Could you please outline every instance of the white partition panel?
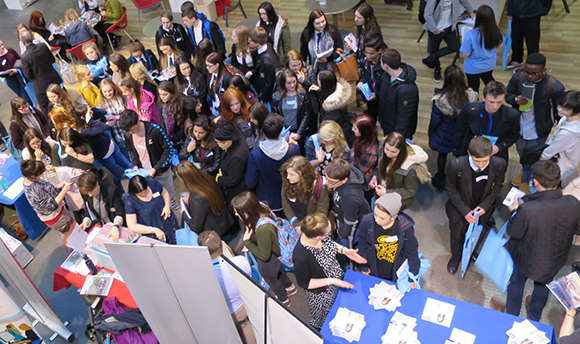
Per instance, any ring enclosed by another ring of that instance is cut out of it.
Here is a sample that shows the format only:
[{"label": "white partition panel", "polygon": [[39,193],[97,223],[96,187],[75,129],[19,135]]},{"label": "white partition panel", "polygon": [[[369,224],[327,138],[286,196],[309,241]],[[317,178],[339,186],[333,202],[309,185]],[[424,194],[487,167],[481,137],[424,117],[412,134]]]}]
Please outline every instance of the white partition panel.
[{"label": "white partition panel", "polygon": [[241,342],[211,263],[207,248],[186,246],[160,246],[129,244],[112,244],[106,244],[107,249],[143,314],[159,340],[162,344],[186,343],[199,344],[212,343],[237,344]]}]

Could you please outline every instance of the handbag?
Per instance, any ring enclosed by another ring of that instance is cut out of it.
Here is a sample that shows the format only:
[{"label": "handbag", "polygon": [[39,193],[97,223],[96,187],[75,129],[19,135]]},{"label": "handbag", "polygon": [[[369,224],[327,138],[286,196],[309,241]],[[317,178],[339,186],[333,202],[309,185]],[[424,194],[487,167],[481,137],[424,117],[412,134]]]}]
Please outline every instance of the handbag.
[{"label": "handbag", "polygon": [[504,246],[509,239],[503,237],[506,232],[509,221],[507,221],[497,233],[491,229],[475,263],[476,267],[486,276],[489,278],[504,292],[506,291],[513,271],[513,260],[510,254]]},{"label": "handbag", "polygon": [[350,82],[354,82],[359,80],[358,67],[356,56],[354,54],[344,55],[344,50],[339,47],[336,51],[340,58],[335,59],[336,74],[342,78]]},{"label": "handbag", "polygon": [[270,288],[268,284],[263,278],[260,273],[258,269],[258,264],[255,258],[251,252],[247,251],[244,254],[244,255],[248,261],[251,269],[251,276],[252,280],[258,284],[261,287],[266,290]]},{"label": "handbag", "polygon": [[409,279],[416,284],[416,289],[421,289],[420,282],[420,278],[429,270],[430,266],[430,261],[422,257],[422,253],[419,253],[420,263],[419,273],[415,275],[409,271],[409,267],[408,262],[404,263],[404,267],[401,272],[397,277],[397,288],[400,292],[405,293],[411,289],[411,283]]},{"label": "handbag", "polygon": [[482,233],[483,227],[479,222],[479,217],[476,211],[473,216],[477,217],[478,221],[472,224],[469,224],[466,234],[463,249],[461,261],[461,276],[463,279],[468,268],[471,257],[476,246]]}]

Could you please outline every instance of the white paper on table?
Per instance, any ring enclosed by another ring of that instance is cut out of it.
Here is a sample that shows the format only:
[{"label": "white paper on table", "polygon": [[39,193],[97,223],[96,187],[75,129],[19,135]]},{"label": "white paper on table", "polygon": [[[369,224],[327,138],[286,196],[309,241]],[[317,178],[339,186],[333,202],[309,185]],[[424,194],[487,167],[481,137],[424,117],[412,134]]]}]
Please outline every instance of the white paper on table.
[{"label": "white paper on table", "polygon": [[0,240],[7,246],[11,253],[14,253],[15,251],[21,243],[21,242],[7,233],[4,229],[0,227]]},{"label": "white paper on table", "polygon": [[453,341],[456,344],[473,344],[475,341],[476,337],[474,334],[455,328],[453,328],[449,339]]},{"label": "white paper on table", "polygon": [[427,298],[424,310],[421,319],[437,324],[442,326],[449,327],[452,321],[455,308],[455,305],[441,301],[430,298]]},{"label": "white paper on table", "polygon": [[4,196],[12,200],[13,200],[18,196],[20,195],[23,190],[23,184],[24,178],[20,176],[5,192],[4,190],[3,196]]},{"label": "white paper on table", "polygon": [[400,277],[404,270],[408,265],[408,259],[406,259],[401,265],[397,271],[396,272],[397,277]]},{"label": "white paper on table", "polygon": [[74,228],[68,237],[66,241],[66,246],[72,249],[80,252],[85,253],[85,247],[88,235],[84,230],[83,231],[77,223]]}]

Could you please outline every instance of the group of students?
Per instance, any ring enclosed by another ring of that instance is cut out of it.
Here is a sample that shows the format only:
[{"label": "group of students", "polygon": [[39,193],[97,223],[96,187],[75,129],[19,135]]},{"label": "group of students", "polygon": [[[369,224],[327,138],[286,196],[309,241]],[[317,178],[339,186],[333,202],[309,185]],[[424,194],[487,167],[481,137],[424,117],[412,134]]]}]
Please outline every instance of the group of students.
[{"label": "group of students", "polygon": [[[77,223],[86,230],[96,223],[111,223],[174,245],[175,231],[184,221],[195,233],[214,232],[227,243],[241,233],[244,249],[255,255],[260,272],[278,299],[286,305],[296,290],[280,261],[277,218],[291,219],[301,234],[292,256],[298,285],[305,289],[313,327],[320,329],[340,287],[353,288],[341,279],[349,258],[360,270],[395,282],[400,265],[408,259],[410,273],[419,273],[418,243],[412,218],[403,211],[412,205],[421,184],[430,183],[449,194],[446,210],[451,228],[449,273],[456,273],[468,223],[490,220],[503,184],[510,145],[517,144],[524,169],[523,183],[532,180],[538,190],[554,187],[554,165],[565,184],[574,177],[580,158],[580,92],[566,91],[561,83],[546,73],[546,58],[539,53],[529,54],[523,69],[515,74],[507,87],[493,80],[487,68],[495,69],[495,51],[501,39],[491,9],[484,4],[476,11],[476,27],[462,43],[468,83],[462,70],[453,64],[445,69],[443,87],[434,94],[428,145],[438,153],[437,173],[432,179],[426,164],[429,155],[411,140],[416,130],[419,97],[415,69],[402,61],[400,54],[386,45],[371,6],[363,2],[355,11],[357,47],[346,46],[357,57],[360,79],[353,85],[335,75],[337,48],[346,48],[337,29],[328,23],[322,10],[313,10],[300,37],[300,52],[291,49],[288,25],[268,1],[258,6],[259,21],[253,29],[238,25],[233,31],[231,53],[226,57],[225,39],[218,25],[195,11],[190,1],[182,5],[183,26],[173,22],[172,13],[164,12],[156,35],[157,55],[138,41],[129,42],[130,58],[117,53],[108,56],[91,42],[83,47],[87,60],[76,68],[81,105],[57,82],[41,90],[48,103],[37,108],[29,98],[17,97],[11,101],[12,115],[9,129],[14,146],[22,152],[25,195],[38,215],[50,228],[66,233]],[[183,217],[175,194],[174,171],[189,193]],[[74,182],[58,182],[59,166],[68,166]],[[141,168],[141,174],[130,178],[126,190],[121,183],[125,170]],[[366,113],[355,115],[348,110],[355,103],[366,106]],[[550,142],[547,137],[558,114],[561,118]],[[479,102],[479,77],[484,80],[483,102]],[[423,62],[437,65],[437,56]],[[448,152],[458,156],[448,163]],[[26,38],[26,46],[37,45]],[[493,58],[493,64],[480,61]]]}]

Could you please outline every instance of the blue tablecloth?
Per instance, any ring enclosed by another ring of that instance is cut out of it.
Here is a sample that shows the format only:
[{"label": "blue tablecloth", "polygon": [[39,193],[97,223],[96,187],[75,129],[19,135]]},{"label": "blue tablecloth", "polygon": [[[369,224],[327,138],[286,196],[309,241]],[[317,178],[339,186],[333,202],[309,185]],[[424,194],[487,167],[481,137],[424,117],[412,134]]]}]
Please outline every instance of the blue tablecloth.
[{"label": "blue tablecloth", "polygon": [[[397,308],[399,312],[417,319],[415,330],[421,343],[444,343],[449,337],[453,328],[457,328],[476,335],[475,343],[494,344],[507,343],[508,336],[504,333],[510,329],[515,321],[519,322],[524,319],[518,317],[422,290],[413,289],[404,296],[401,302],[402,306]],[[340,290],[321,330],[325,343],[332,343],[349,344],[349,342],[341,338],[333,336],[329,326],[330,321],[334,318],[339,307],[344,307],[352,311],[364,314],[366,326],[363,330],[359,343],[380,343],[394,313],[383,310],[375,310],[368,302],[369,289],[384,280],[349,270],[345,274],[344,280],[354,285],[354,289],[350,290],[344,289]],[[420,319],[427,297],[456,305],[450,328],[431,323]],[[532,322],[537,329],[545,332],[547,338],[551,339],[552,343],[556,343],[553,326]]]},{"label": "blue tablecloth", "polygon": [[[4,192],[0,193],[0,203],[7,205],[14,205],[18,218],[23,228],[31,239],[37,239],[44,231],[47,227],[46,224],[39,219],[36,213],[27,200],[22,190],[20,193],[13,198],[6,197]],[[0,168],[0,172],[2,175],[2,182],[4,187],[9,187],[15,183],[19,179],[23,177],[20,168],[20,163],[11,156]]]}]

